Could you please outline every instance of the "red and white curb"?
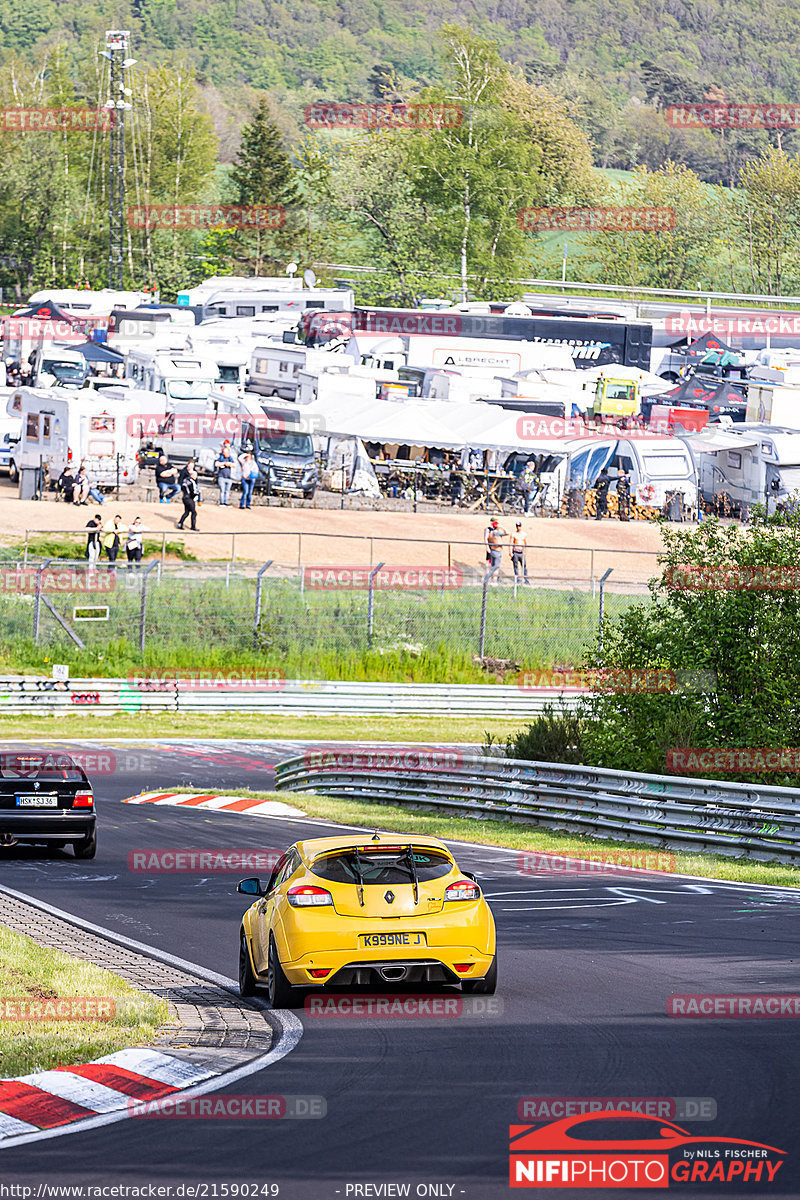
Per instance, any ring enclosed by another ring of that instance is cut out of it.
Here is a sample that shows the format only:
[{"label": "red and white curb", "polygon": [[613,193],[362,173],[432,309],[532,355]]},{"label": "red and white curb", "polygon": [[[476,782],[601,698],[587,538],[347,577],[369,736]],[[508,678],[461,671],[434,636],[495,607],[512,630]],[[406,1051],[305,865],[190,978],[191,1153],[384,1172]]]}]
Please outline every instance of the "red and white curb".
[{"label": "red and white curb", "polygon": [[[87,1064],[36,1073],[16,1079],[0,1080],[0,1150],[102,1126],[133,1117],[131,1100],[150,1100],[179,1091],[183,1100],[214,1092],[274,1065],[293,1050],[303,1035],[303,1024],[292,1011],[265,1009],[265,1018],[276,1036],[270,1049],[239,1065],[219,1071],[154,1049],[127,1048]],[[27,894],[0,884],[1,892],[108,940],[185,971],[213,985],[238,993],[238,982],[219,973],[86,920]],[[146,1095],[136,1094],[133,1088],[147,1088]],[[56,1123],[52,1118],[59,1114],[67,1119]],[[29,1099],[27,1109],[21,1102],[26,1095]],[[71,1116],[64,1106],[71,1106]]]},{"label": "red and white curb", "polygon": [[5,1138],[48,1130],[90,1117],[131,1108],[131,1102],[147,1102],[169,1095],[220,1073],[153,1049],[128,1048],[88,1063],[42,1071],[11,1079],[0,1080],[0,1146]]},{"label": "red and white curb", "polygon": [[306,816],[302,810],[282,802],[271,800],[263,800],[250,797],[228,796],[212,793],[150,792],[145,792],[125,799],[122,803],[135,804],[152,804],[160,806],[177,806],[229,812],[245,812],[252,816],[280,817],[285,816]]}]

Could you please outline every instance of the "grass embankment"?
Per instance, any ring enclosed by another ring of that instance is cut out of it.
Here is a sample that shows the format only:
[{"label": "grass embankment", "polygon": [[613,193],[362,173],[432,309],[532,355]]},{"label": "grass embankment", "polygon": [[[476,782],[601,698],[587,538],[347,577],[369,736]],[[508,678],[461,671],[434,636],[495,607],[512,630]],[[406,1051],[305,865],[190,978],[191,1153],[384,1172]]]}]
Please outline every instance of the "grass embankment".
[{"label": "grass embankment", "polygon": [[[128,1046],[151,1044],[158,1028],[166,1023],[169,1013],[167,1002],[133,988],[114,973],[58,951],[41,947],[37,943],[0,925],[0,974],[3,994],[0,1003],[0,1077],[7,1078],[47,1069],[89,1061]],[[35,1015],[53,1013],[57,1001],[73,1002],[61,1011],[108,1013],[109,1019],[89,1018],[47,1020]],[[89,998],[99,1003],[82,1005]]]},{"label": "grass embankment", "polygon": [[[76,562],[83,562],[87,533],[82,531],[71,538],[55,536],[43,536],[30,538],[27,545],[28,560],[46,558]],[[0,561],[21,561],[25,550],[24,539],[15,538],[4,541],[0,548]],[[167,558],[196,563],[197,557],[179,541],[168,541],[165,545],[165,554]],[[143,542],[143,559],[160,557],[162,549],[161,539],[144,537]],[[104,522],[109,518],[104,515]]]},{"label": "grass embankment", "polygon": [[[711,854],[662,851],[642,844],[588,838],[501,820],[455,817],[360,801],[332,798],[316,793],[281,792],[265,793],[225,788],[225,794],[257,797],[282,801],[300,809],[308,816],[328,822],[357,825],[394,833],[413,833],[551,855],[586,858],[593,854],[623,851],[619,861],[625,863],[625,856],[648,855],[648,863],[656,853],[669,859],[669,871],[718,880],[754,884],[799,887],[800,870],[786,866],[742,861]],[[630,872],[618,869],[604,874],[594,870],[571,876],[578,884],[597,882],[624,885],[629,875],[639,873],[634,866]],[[531,886],[540,886],[547,877],[531,874]],[[554,866],[553,878],[563,878],[565,874]],[[663,881],[668,875],[654,873],[652,878]],[[192,791],[186,787],[174,791]]]},{"label": "grass embankment", "polygon": [[[577,663],[597,637],[598,601],[588,590],[543,588],[493,589],[488,597],[483,643],[481,637],[481,586],[469,586],[453,592],[376,592],[370,625],[367,592],[303,590],[297,580],[271,579],[264,584],[258,630],[254,631],[255,579],[198,570],[165,571],[160,582],[151,577],[147,596],[145,650],[140,654],[141,591],[122,563],[111,588],[80,595],[77,603],[108,606],[108,619],[74,623],[86,647],[80,651],[43,605],[38,645],[33,640],[34,595],[10,591],[3,595],[3,637],[0,652],[0,673],[50,674],[50,662],[68,663],[73,677],[188,674],[207,671],[256,677],[270,673],[290,679],[334,679],[457,684],[510,681],[519,671]],[[635,597],[614,593],[605,597],[608,619],[627,608]],[[49,598],[70,621],[75,593]],[[506,666],[489,672],[476,660],[483,644],[484,655]],[[105,586],[109,577],[102,569],[97,577]]]}]

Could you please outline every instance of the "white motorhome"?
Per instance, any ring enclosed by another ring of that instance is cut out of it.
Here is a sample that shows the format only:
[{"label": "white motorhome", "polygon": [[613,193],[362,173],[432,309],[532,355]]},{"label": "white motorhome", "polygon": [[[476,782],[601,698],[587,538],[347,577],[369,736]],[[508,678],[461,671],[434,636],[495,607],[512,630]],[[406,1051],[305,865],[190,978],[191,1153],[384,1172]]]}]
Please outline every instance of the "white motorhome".
[{"label": "white motorhome", "polygon": [[65,393],[63,389],[21,387],[14,390],[7,404],[8,415],[21,418],[21,437],[11,455],[10,474],[14,480],[26,469],[47,467],[51,482],[55,482],[68,462],[76,469],[82,461],[96,484],[134,483],[138,475],[136,454],[140,440],[132,428],[131,414],[141,408],[141,403],[128,398],[121,400],[109,394],[89,391]]},{"label": "white motorhome", "polygon": [[211,357],[188,351],[182,347],[169,348],[162,346],[149,350],[136,348],[129,351],[125,365],[125,378],[139,389],[163,393],[167,398],[166,407],[171,407],[174,402],[188,400],[197,401],[206,399],[214,387],[218,376],[217,362]]},{"label": "white motorhome", "polygon": [[286,277],[211,277],[203,283],[178,294],[177,303],[183,306],[202,306],[208,315],[230,318],[251,317],[265,313],[291,313],[298,317],[307,310],[352,311],[354,304],[353,289],[304,288],[302,280]]},{"label": "white motorhome", "polygon": [[67,389],[79,389],[83,387],[88,375],[86,359],[79,352],[51,343],[35,351],[33,356],[31,385],[35,387],[59,387]]},{"label": "white motorhome", "polygon": [[593,487],[602,469],[606,469],[613,483],[622,466],[630,476],[632,498],[642,506],[664,508],[671,494],[682,494],[684,510],[696,510],[698,489],[695,463],[684,439],[664,436],[637,437],[633,434],[629,437],[595,437],[567,440],[570,455],[567,490],[580,492]]},{"label": "white motorhome", "polygon": [[40,304],[49,300],[63,310],[71,313],[89,316],[109,316],[114,309],[134,309],[140,305],[150,303],[153,298],[150,293],[142,291],[119,291],[111,289],[103,289],[96,291],[85,289],[45,289],[33,293],[28,300],[29,305]]},{"label": "white motorhome", "polygon": [[326,363],[321,366],[308,366],[297,373],[297,402],[300,407],[313,404],[325,405],[343,399],[353,402],[353,406],[375,400],[384,386],[400,382],[398,372],[377,372],[367,368]]},{"label": "white motorhome", "polygon": [[249,390],[265,395],[290,400],[298,400],[299,374],[305,370],[323,371],[329,369],[345,370],[353,364],[331,350],[310,348],[275,340],[258,344],[251,354]]},{"label": "white motorhome", "polygon": [[148,306],[126,310],[115,308],[110,315],[107,339],[109,345],[122,352],[139,346],[151,348],[158,344],[170,344],[175,345],[195,328],[194,312],[168,305],[164,307]]},{"label": "white motorhome", "polygon": [[800,430],[760,423],[735,423],[725,428],[710,427],[697,434],[684,436],[684,440],[695,456],[700,490],[704,500],[716,506],[726,498],[726,511],[732,508],[745,515],[753,503],[784,503],[800,491]]}]

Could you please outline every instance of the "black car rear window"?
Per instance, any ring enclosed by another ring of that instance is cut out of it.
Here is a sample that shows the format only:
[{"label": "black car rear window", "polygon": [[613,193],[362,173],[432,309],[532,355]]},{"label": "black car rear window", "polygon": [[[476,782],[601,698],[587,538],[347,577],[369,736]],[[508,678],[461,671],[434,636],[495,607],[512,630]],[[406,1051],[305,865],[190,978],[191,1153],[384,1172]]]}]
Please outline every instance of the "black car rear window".
[{"label": "black car rear window", "polygon": [[[364,885],[380,885],[409,883],[411,879],[407,849],[398,850],[383,850],[359,849],[358,862],[354,851],[350,849],[343,852],[333,852],[316,859],[311,868],[314,874],[330,882],[355,883],[359,881],[359,862]],[[424,882],[443,877],[453,870],[453,862],[445,855],[434,850],[416,849],[412,852],[418,881]]]},{"label": "black car rear window", "polygon": [[44,754],[10,753],[0,753],[0,780],[31,780],[51,782],[83,782],[86,778],[81,768],[66,754]]}]

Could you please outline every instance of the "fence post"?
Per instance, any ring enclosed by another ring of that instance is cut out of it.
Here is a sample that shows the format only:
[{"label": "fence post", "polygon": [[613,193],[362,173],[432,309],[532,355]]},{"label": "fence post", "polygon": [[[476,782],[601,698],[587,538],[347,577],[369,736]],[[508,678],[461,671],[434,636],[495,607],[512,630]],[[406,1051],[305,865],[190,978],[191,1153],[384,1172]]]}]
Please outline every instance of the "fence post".
[{"label": "fence post", "polygon": [[269,560],[261,567],[257,573],[256,582],[256,592],[254,616],[253,634],[254,648],[258,649],[257,642],[258,629],[260,621],[262,602],[262,581],[264,573],[268,570],[274,560]]},{"label": "fence post", "polygon": [[372,643],[374,620],[374,578],[378,571],[384,566],[384,562],[380,562],[369,572],[368,587],[368,604],[367,625],[368,645]]},{"label": "fence post", "polygon": [[483,580],[481,607],[480,628],[479,656],[482,660],[485,655],[485,645],[487,616],[489,576]]},{"label": "fence post", "polygon": [[166,541],[167,535],[165,531],[162,535],[162,540],[160,561],[159,576],[160,577],[162,571],[165,563],[165,557]]},{"label": "fence post", "polygon": [[605,582],[612,573],[613,568],[608,568],[599,581],[599,607],[598,622],[599,642],[598,647],[601,652],[603,648],[604,626],[604,604]]},{"label": "fence post", "polygon": [[23,566],[27,569],[28,552],[29,532],[26,528],[25,535]]},{"label": "fence post", "polygon": [[148,581],[149,573],[160,565],[158,559],[145,568],[142,577],[142,586],[140,604],[139,639],[139,648],[140,654],[144,655],[146,635],[146,620]]},{"label": "fence post", "polygon": [[41,597],[41,578],[43,570],[49,565],[50,559],[45,559],[43,563],[37,568],[35,579],[34,611],[33,616],[33,639],[35,644],[38,644],[40,627]]}]

